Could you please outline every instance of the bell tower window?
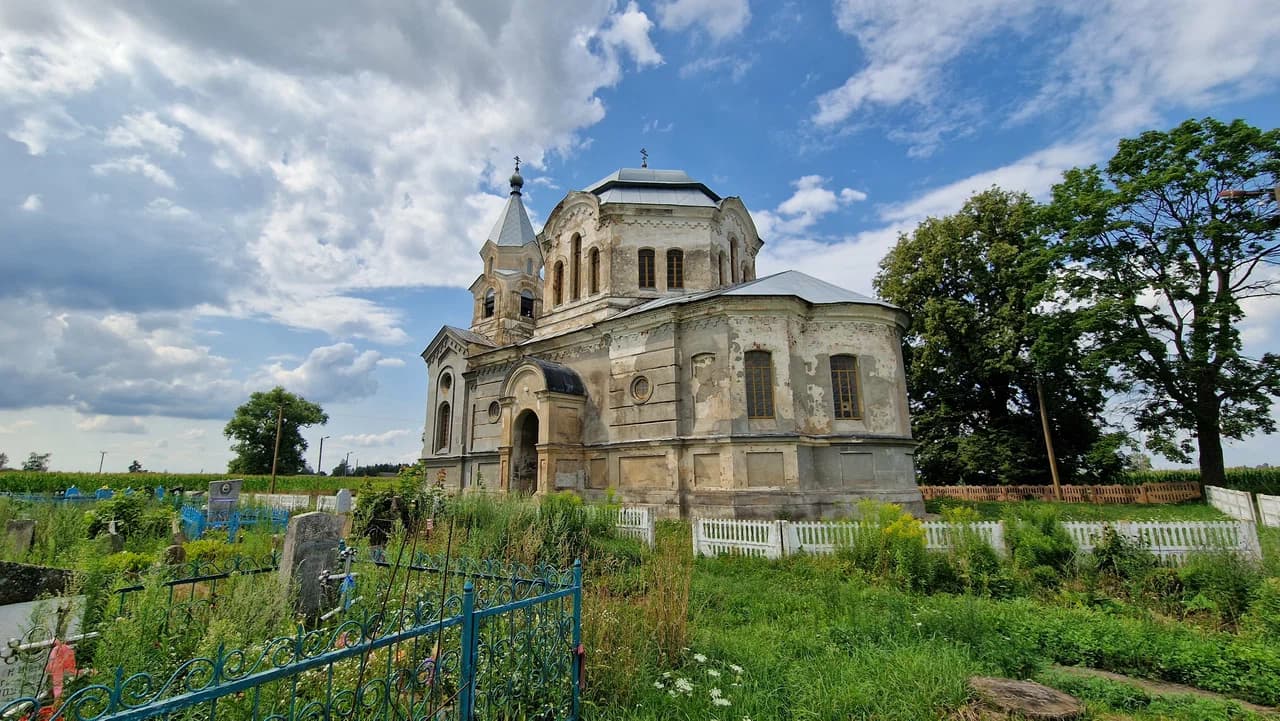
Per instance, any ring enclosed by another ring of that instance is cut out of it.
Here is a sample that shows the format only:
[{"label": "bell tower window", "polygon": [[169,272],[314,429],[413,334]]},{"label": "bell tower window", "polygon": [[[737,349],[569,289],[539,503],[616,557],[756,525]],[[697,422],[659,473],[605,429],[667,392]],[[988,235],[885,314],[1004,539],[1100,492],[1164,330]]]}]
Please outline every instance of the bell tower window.
[{"label": "bell tower window", "polygon": [[572,300],[578,300],[580,297],[580,280],[581,238],[580,234],[575,233],[572,238],[571,296]]},{"label": "bell tower window", "polygon": [[678,249],[672,249],[667,252],[666,260],[667,264],[667,285],[668,289],[678,289],[684,287],[683,270],[683,251]]},{"label": "bell tower window", "polygon": [[526,290],[521,292],[520,299],[520,313],[521,317],[530,318],[534,318],[534,298],[532,293]]},{"label": "bell tower window", "polygon": [[593,295],[600,292],[599,287],[600,254],[598,248],[592,248],[589,252],[588,256],[589,274],[589,292]]},{"label": "bell tower window", "polygon": [[558,260],[554,267],[552,286],[553,294],[553,305],[557,306],[561,305],[563,298],[564,263]]},{"label": "bell tower window", "polygon": [[656,288],[655,259],[655,252],[651,249],[642,249],[638,251],[638,287],[642,289],[651,289]]},{"label": "bell tower window", "polygon": [[483,316],[486,318],[493,317],[496,305],[496,296],[495,291],[491,288],[486,291],[484,298]]}]

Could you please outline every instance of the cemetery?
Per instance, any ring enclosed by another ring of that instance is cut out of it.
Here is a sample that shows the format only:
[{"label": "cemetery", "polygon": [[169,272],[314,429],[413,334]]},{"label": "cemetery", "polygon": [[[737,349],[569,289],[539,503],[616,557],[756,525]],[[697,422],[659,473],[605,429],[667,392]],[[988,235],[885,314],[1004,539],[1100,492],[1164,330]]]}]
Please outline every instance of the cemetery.
[{"label": "cemetery", "polygon": [[[0,718],[113,719],[161,717],[246,719],[359,718],[781,718],[800,706],[821,718],[969,718],[980,695],[966,684],[974,676],[1028,678],[1072,694],[1094,715],[1120,711],[1133,718],[1245,718],[1280,700],[1280,531],[1235,492],[1207,488],[1207,503],[1110,505],[933,498],[924,522],[889,504],[869,502],[832,521],[661,520],[646,507],[592,506],[567,493],[526,500],[485,494],[452,495],[415,484],[329,497],[322,510],[284,509],[291,499],[256,497],[217,481],[202,494],[120,493],[86,502],[47,497],[0,497],[0,515],[7,527],[4,569],[36,569],[51,576],[21,607],[26,614],[0,642]],[[1128,682],[1071,673],[1077,668],[1192,686],[1186,695],[1151,694]],[[50,544],[48,529],[71,542]]]}]

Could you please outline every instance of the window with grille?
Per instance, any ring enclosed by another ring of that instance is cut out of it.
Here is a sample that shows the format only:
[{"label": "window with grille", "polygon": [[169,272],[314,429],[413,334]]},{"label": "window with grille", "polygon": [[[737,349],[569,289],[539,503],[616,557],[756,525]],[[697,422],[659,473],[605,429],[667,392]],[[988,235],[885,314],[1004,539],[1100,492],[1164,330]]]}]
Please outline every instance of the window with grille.
[{"label": "window with grille", "polygon": [[678,249],[672,249],[667,252],[667,288],[683,288],[683,252]]},{"label": "window with grille", "polygon": [[857,363],[856,358],[850,355],[837,355],[830,358],[834,407],[834,417],[838,419],[856,419],[860,417],[857,376]]},{"label": "window with grille", "polygon": [[447,401],[440,404],[437,416],[437,436],[436,451],[442,451],[447,450],[449,446],[450,435],[450,421],[451,423],[450,405]]},{"label": "window with grille", "polygon": [[598,248],[592,248],[589,252],[589,292],[594,295],[599,292],[599,264],[600,254]]},{"label": "window with grille", "polygon": [[553,279],[553,305],[557,306],[562,303],[563,293],[564,267],[563,262],[557,262],[554,268]]},{"label": "window with grille", "polygon": [[655,252],[651,249],[643,249],[638,252],[638,287],[644,289],[649,289],[656,288],[655,265]]},{"label": "window with grille", "polygon": [[745,384],[748,418],[774,418],[773,373],[770,351],[747,351],[745,355]]}]

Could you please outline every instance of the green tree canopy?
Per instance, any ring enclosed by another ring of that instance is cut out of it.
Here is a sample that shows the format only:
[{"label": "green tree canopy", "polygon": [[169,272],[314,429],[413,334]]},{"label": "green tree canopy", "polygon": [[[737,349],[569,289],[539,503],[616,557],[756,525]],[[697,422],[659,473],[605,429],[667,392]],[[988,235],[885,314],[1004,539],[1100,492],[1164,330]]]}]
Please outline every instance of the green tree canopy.
[{"label": "green tree canopy", "polygon": [[1243,301],[1277,295],[1280,285],[1275,266],[1280,257],[1280,209],[1221,198],[1223,190],[1261,190],[1274,188],[1280,175],[1280,130],[1262,131],[1239,120],[1227,124],[1210,118],[1187,121],[1167,132],[1150,131],[1120,142],[1116,155],[1105,166],[1070,170],[1053,191],[1052,214],[1071,259],[1066,282],[1079,301],[1094,307],[1090,329],[1101,355],[1134,390],[1133,417],[1137,428],[1148,434],[1147,446],[1170,459],[1186,462],[1197,443],[1202,481],[1221,484],[1225,476],[1221,440],[1276,430],[1268,409],[1280,389],[1280,358],[1271,352],[1255,358],[1244,355],[1239,327]]},{"label": "green tree canopy", "polygon": [[1108,479],[1119,471],[1121,435],[1108,432],[1102,419],[1108,382],[1106,370],[1090,366],[1076,330],[1078,312],[1049,304],[1056,259],[1042,224],[1041,209],[1028,195],[993,189],[974,195],[955,215],[925,220],[884,258],[874,284],[880,296],[910,312],[913,324],[904,338],[914,437],[920,442],[915,461],[924,483],[1025,484],[1049,483],[1050,474],[1037,403],[1036,378],[1041,377],[1054,432],[1054,443],[1064,478]]},{"label": "green tree canopy", "polygon": [[266,474],[271,472],[276,439],[277,418],[280,413],[280,441],[277,473],[284,475],[300,474],[305,468],[304,454],[308,446],[301,434],[301,428],[328,423],[328,417],[319,405],[312,403],[277,386],[270,391],[253,393],[248,401],[237,408],[233,417],[224,428],[224,436],[234,441],[231,448],[237,456],[228,463],[228,473]]},{"label": "green tree canopy", "polygon": [[30,452],[28,459],[24,462],[22,470],[43,472],[48,470],[51,454],[49,453],[40,454],[35,452]]}]

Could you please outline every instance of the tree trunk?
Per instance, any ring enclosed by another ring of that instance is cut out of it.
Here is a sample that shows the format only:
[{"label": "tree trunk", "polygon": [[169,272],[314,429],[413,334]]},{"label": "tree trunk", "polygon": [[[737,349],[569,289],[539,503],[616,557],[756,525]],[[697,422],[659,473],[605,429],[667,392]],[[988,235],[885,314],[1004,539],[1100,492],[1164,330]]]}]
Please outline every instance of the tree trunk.
[{"label": "tree trunk", "polygon": [[1198,459],[1202,485],[1222,486],[1225,481],[1225,471],[1220,424],[1219,426],[1220,409],[1215,399],[1200,402],[1197,414],[1197,425]]}]

